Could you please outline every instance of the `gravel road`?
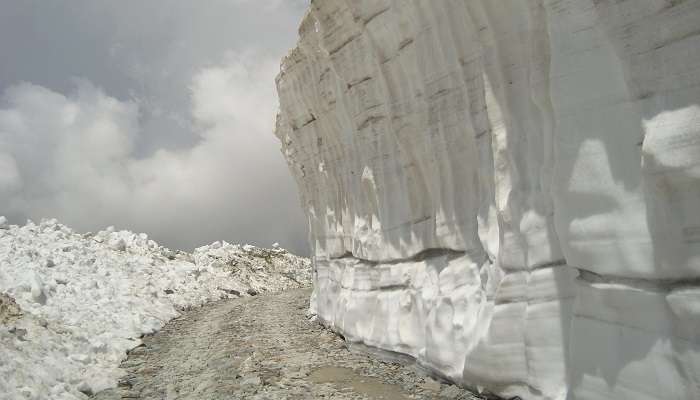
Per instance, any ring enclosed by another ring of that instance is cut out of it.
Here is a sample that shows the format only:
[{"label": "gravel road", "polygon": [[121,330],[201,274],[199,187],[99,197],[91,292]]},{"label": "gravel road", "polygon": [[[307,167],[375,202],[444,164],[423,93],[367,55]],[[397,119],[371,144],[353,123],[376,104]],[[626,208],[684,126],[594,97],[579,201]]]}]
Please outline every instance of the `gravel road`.
[{"label": "gravel road", "polygon": [[417,399],[476,399],[480,398],[464,390],[418,374],[413,367],[383,361],[360,352],[348,350],[343,340],[305,317],[310,291],[295,290],[277,294],[221,301],[187,312],[167,325],[158,333],[144,339],[144,345],[133,350],[122,366],[127,372],[118,388],[99,393],[93,398],[100,400],[135,399],[181,400],[188,399],[207,400],[230,399],[373,399],[394,400]]}]

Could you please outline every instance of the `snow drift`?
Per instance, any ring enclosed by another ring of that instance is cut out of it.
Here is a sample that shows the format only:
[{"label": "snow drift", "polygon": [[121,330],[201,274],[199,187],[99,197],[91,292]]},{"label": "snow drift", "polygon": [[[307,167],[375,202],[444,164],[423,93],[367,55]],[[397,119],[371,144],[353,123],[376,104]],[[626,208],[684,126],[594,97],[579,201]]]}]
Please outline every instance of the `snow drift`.
[{"label": "snow drift", "polygon": [[114,386],[123,372],[118,367],[129,349],[139,346],[142,335],[153,333],[178,314],[178,310],[204,304],[209,301],[310,285],[311,274],[309,261],[277,248],[271,250],[218,242],[196,249],[193,254],[173,251],[160,246],[146,235],[111,229],[93,234],[78,234],[54,220],[46,220],[37,225],[31,222],[21,227],[8,225],[4,217],[0,217],[0,399],[84,399],[90,394]]},{"label": "snow drift", "polygon": [[314,308],[322,320],[350,340],[409,355],[448,379],[506,396],[519,395],[526,399],[700,399],[700,74],[700,0],[533,0],[511,1],[475,0],[418,1],[382,0],[316,0],[301,24],[299,44],[284,60],[277,82],[281,105],[276,132],[299,187],[311,231],[315,276]]}]

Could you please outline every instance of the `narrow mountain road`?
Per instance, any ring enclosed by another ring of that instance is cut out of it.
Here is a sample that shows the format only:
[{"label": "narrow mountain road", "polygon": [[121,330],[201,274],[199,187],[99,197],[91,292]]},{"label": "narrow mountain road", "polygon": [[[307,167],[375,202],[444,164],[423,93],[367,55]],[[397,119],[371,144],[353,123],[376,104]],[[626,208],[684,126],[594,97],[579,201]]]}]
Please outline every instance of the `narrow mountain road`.
[{"label": "narrow mountain road", "polygon": [[417,374],[412,367],[381,361],[368,355],[347,349],[343,340],[305,317],[309,295],[309,290],[295,290],[279,294],[221,301],[187,312],[167,325],[158,333],[144,339],[144,346],[134,349],[122,366],[128,373],[117,388],[97,394],[94,398],[100,400],[135,399],[181,400],[256,399],[376,399],[393,400],[416,399],[479,399],[475,395],[451,385],[443,384]]}]

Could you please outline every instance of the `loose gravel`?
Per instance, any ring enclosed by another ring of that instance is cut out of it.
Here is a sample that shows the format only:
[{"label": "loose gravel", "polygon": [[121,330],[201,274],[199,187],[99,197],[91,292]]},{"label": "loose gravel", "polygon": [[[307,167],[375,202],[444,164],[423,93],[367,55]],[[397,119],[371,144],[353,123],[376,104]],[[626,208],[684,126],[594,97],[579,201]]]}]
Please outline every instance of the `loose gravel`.
[{"label": "loose gravel", "polygon": [[345,400],[374,399],[393,400],[416,399],[482,399],[477,395],[452,385],[440,382],[420,373],[413,367],[385,361],[361,352],[349,350],[343,339],[305,317],[309,295],[309,290],[293,290],[278,294],[219,301],[188,312],[173,320],[155,335],[144,338],[144,345],[133,350],[122,366],[127,372],[117,388],[96,394],[96,400],[138,399],[179,400],[190,399],[207,400],[230,399],[330,399]]}]

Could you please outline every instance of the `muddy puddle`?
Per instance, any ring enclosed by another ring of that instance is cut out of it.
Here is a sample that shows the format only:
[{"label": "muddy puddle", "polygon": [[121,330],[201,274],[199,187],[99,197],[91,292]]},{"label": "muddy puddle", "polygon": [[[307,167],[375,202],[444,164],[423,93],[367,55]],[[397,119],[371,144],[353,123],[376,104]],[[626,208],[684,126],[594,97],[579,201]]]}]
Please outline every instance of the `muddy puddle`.
[{"label": "muddy puddle", "polygon": [[327,366],[316,369],[312,372],[309,377],[312,382],[320,384],[326,383],[330,383],[337,387],[344,389],[350,389],[357,393],[365,395],[374,399],[383,400],[410,400],[401,387],[384,383],[378,378],[363,376],[349,368]]}]

